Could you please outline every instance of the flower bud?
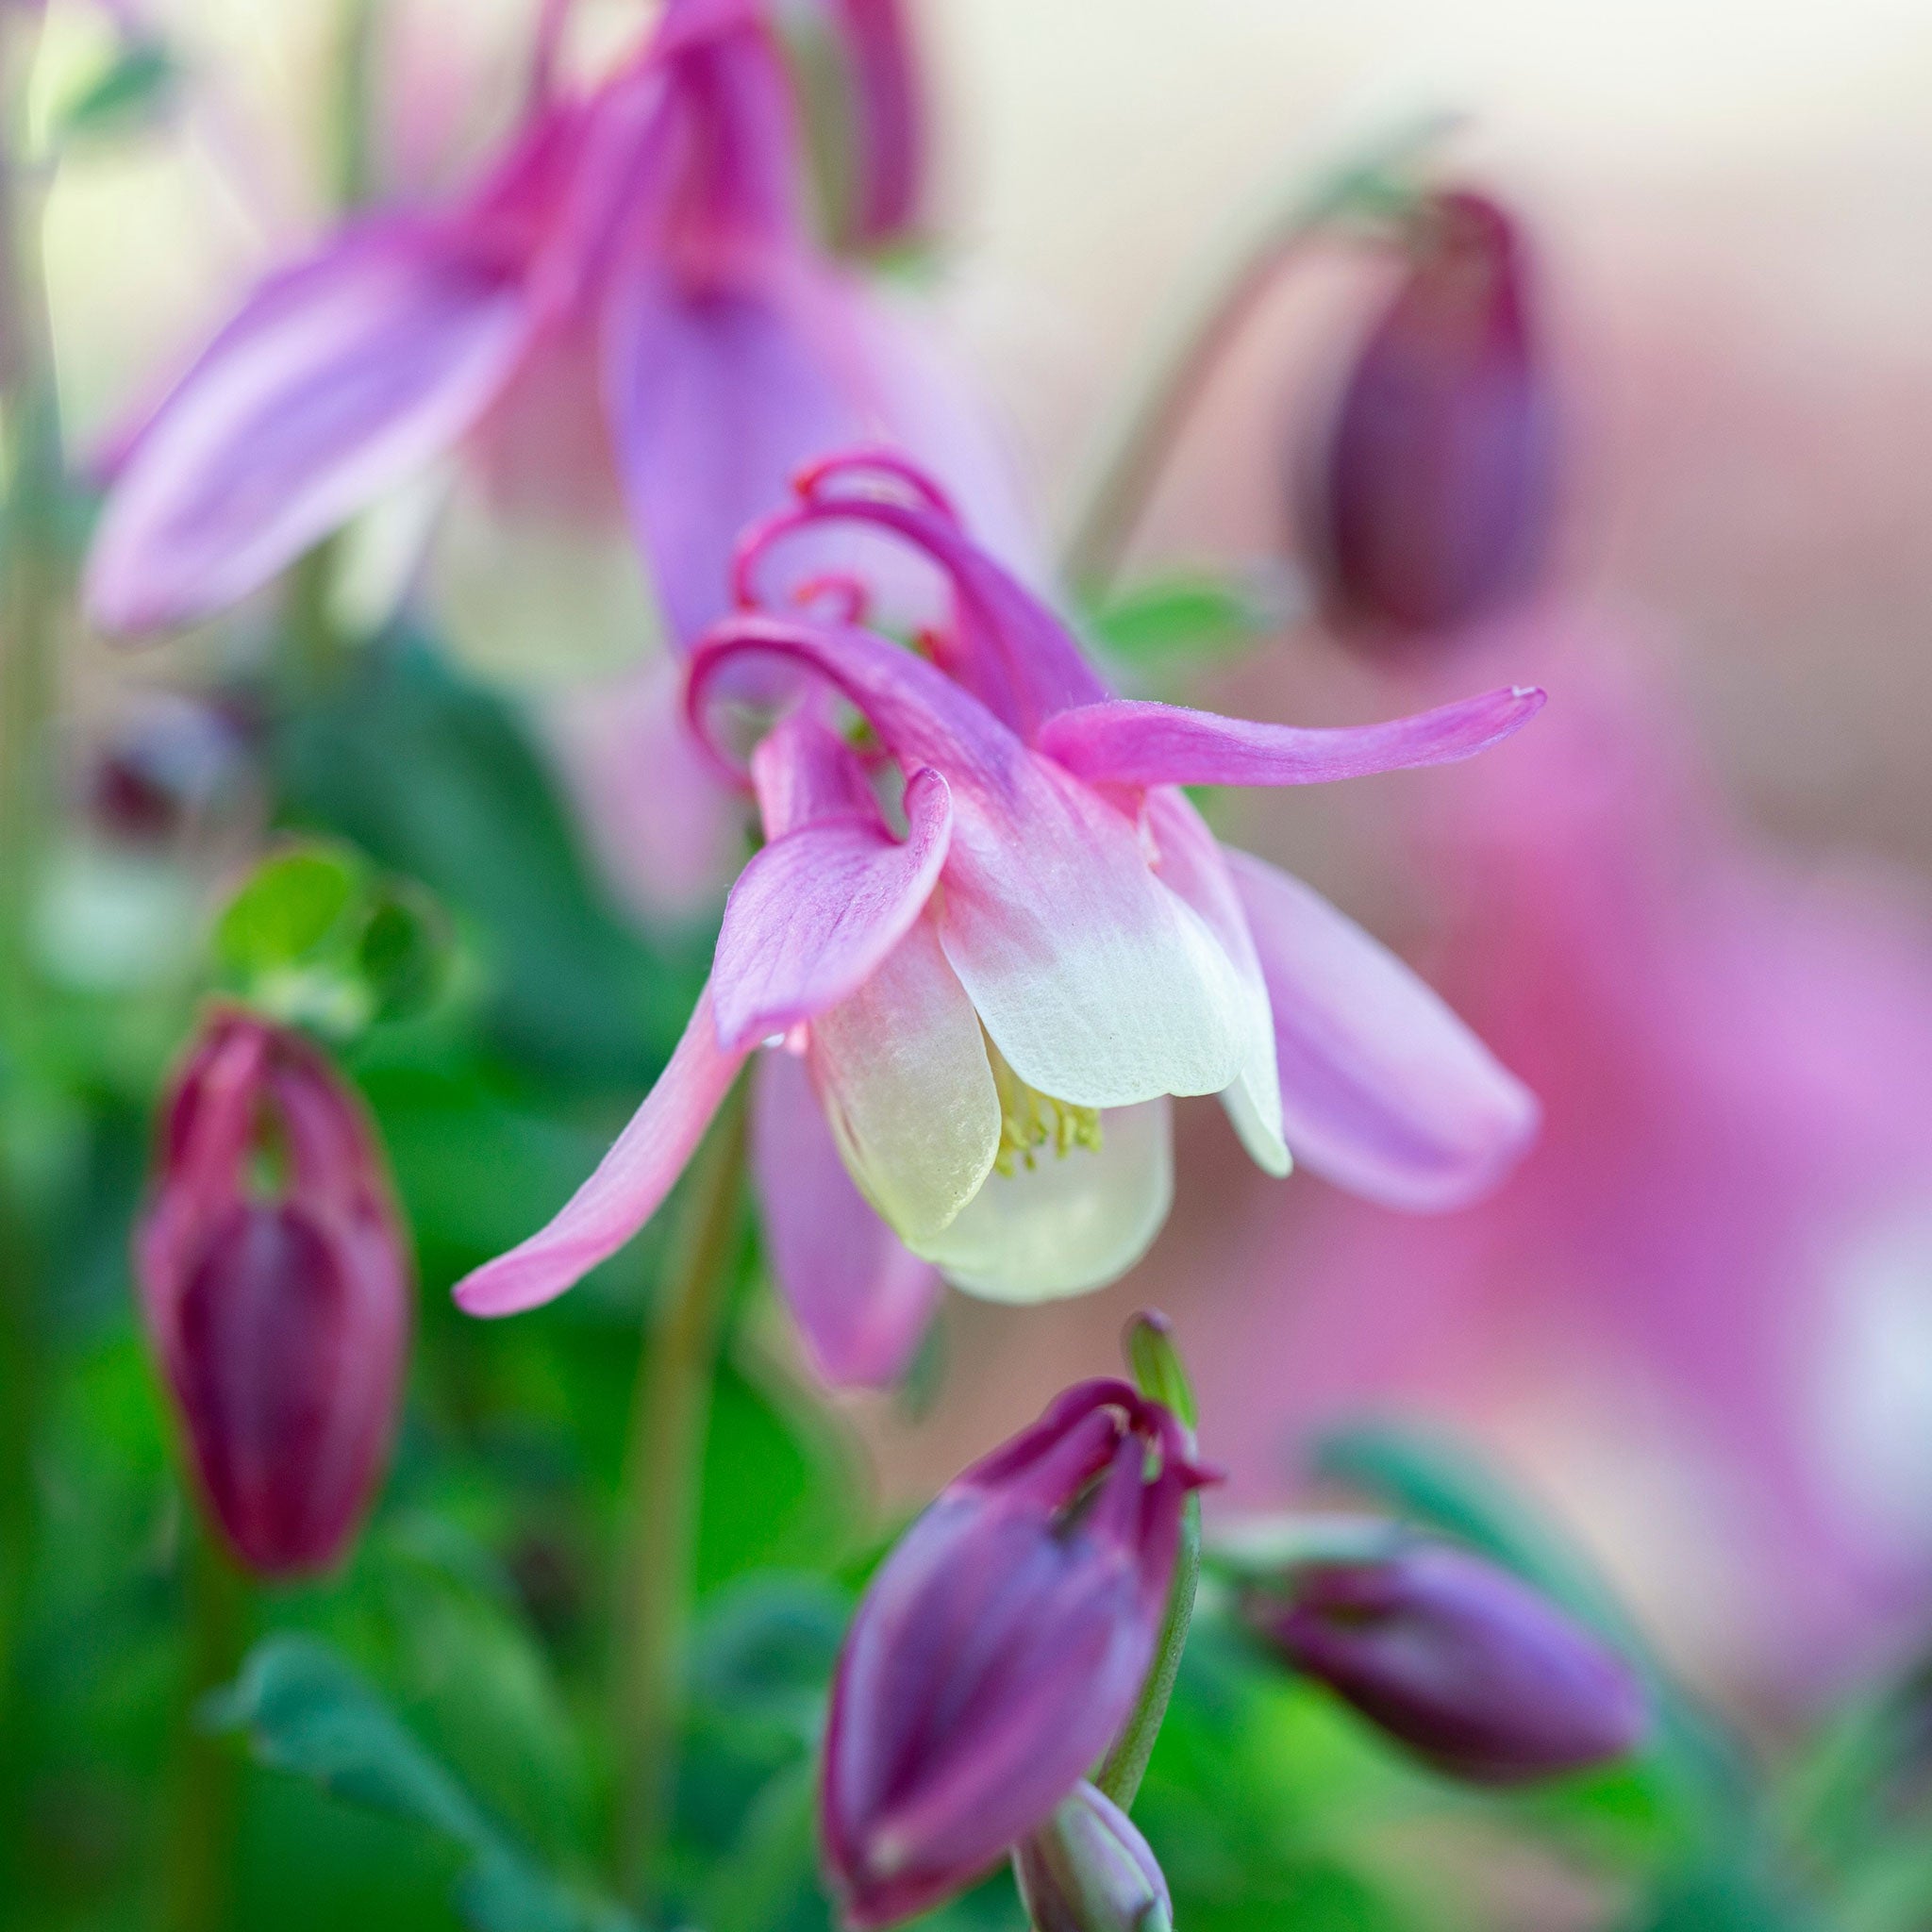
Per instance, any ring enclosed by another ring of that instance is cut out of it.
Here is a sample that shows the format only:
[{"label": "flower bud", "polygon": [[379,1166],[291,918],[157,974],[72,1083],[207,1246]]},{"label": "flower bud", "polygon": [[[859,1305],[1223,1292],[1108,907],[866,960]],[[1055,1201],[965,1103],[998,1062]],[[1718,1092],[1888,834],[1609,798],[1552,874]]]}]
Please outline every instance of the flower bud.
[{"label": "flower bud", "polygon": [[1035,1932],[1171,1932],[1174,1918],[1167,1883],[1143,1838],[1123,1811],[1096,1789],[1083,1781],[1059,1807],[1049,1823],[1022,1841],[1013,1854],[1015,1878]]},{"label": "flower bud", "polygon": [[1122,1729],[1152,1662],[1178,1549],[1183,1501],[1209,1474],[1191,1460],[1176,1419],[1121,1381],[1087,1382],[1064,1393],[1037,1424],[955,1480],[901,1541],[867,1590],[847,1634],[832,1694],[822,1796],[821,1840],[830,1879],[853,1925],[883,1925],[931,1907],[971,1883],[1020,1839],[1042,1826]]},{"label": "flower bud", "polygon": [[1291,1572],[1286,1594],[1251,1590],[1242,1603],[1249,1623],[1297,1669],[1323,1681],[1375,1725],[1448,1775],[1481,1784],[1508,1785],[1581,1768],[1624,1755],[1639,1745],[1648,1724],[1644,1696],[1632,1672],[1596,1639],[1516,1576],[1467,1552],[1443,1544],[1415,1543],[1378,1562],[1315,1564]]},{"label": "flower bud", "polygon": [[325,1059],[300,1036],[234,1008],[208,1022],[165,1106],[152,1192],[136,1235],[135,1264],[147,1326],[176,1405],[206,1504],[240,1559],[254,1572],[275,1577],[323,1570],[340,1556],[371,1500],[386,1461],[399,1402],[410,1312],[410,1272],[402,1233],[365,1113]]},{"label": "flower bud", "polygon": [[1359,352],[1305,492],[1308,560],[1330,615],[1356,631],[1405,633],[1448,629],[1482,618],[1530,588],[1545,556],[1552,519],[1555,454],[1551,400],[1530,318],[1522,238],[1505,212],[1484,197],[1457,192],[1429,198],[1413,218],[1413,265]]}]

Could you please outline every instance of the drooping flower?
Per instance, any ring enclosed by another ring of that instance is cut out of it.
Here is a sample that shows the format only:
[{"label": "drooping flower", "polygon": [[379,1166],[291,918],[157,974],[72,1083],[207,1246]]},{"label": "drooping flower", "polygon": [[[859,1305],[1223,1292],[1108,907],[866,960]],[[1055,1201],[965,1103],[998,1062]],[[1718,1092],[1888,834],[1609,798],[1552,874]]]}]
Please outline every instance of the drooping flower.
[{"label": "drooping flower", "polygon": [[820,1831],[826,1870],[852,1925],[883,1925],[931,1907],[971,1883],[1021,1839],[1045,1826],[1127,1720],[1153,1657],[1179,1545],[1183,1502],[1210,1474],[1193,1461],[1176,1419],[1121,1381],[1094,1380],[1066,1391],[1035,1424],[954,1480],[900,1541],[872,1582],[851,1622],[834,1683],[824,1754]]},{"label": "drooping flower", "polygon": [[1165,1878],[1144,1839],[1124,1812],[1092,1785],[1082,1782],[1059,1807],[1050,1821],[1020,1842],[1013,1851],[1013,1874],[1035,1932],[1171,1932],[1174,1907]]},{"label": "drooping flower", "polygon": [[378,1486],[395,1424],[410,1320],[410,1262],[371,1129],[358,1104],[319,1052],[297,1035],[240,1009],[220,1009],[208,1020],[166,1101],[152,1193],[135,1238],[136,1270],[147,1327],[178,1410],[205,1501],[239,1558],[260,1574],[284,1577],[327,1568],[344,1550]]},{"label": "drooping flower", "polygon": [[1595,1765],[1631,1753],[1648,1728],[1645,1700],[1634,1673],[1601,1642],[1532,1588],[1494,1564],[1447,1544],[1419,1541],[1377,1560],[1308,1564],[1294,1571],[1280,1591],[1252,1591],[1242,1604],[1248,1623],[1294,1668],[1325,1683],[1378,1728],[1450,1776],[1489,1786],[1522,1783]]},{"label": "drooping flower", "polygon": [[791,472],[816,450],[866,434],[891,433],[969,492],[1004,488],[998,457],[929,348],[814,249],[804,216],[794,105],[761,0],[670,0],[646,48],[590,95],[541,97],[503,159],[459,205],[440,210],[385,212],[353,224],[308,260],[271,277],[254,292],[122,453],[89,561],[87,605],[103,628],[135,632],[196,620],[248,593],[343,521],[448,451],[464,457],[470,491],[543,532],[568,532],[618,482],[670,633],[687,642],[720,612],[735,533],[777,498]]},{"label": "drooping flower", "polygon": [[1505,210],[1477,193],[1446,192],[1423,201],[1408,225],[1413,264],[1358,353],[1330,424],[1303,475],[1307,558],[1328,610],[1355,633],[1402,634],[1454,628],[1491,615],[1533,585],[1552,531],[1556,476],[1553,401],[1531,307],[1523,238]]},{"label": "drooping flower", "polygon": [[[458,1284],[458,1300],[475,1314],[507,1314],[551,1298],[636,1232],[664,1197],[744,1057],[767,1040],[803,1056],[830,1137],[858,1192],[904,1246],[973,1292],[1013,1301],[1078,1292],[1118,1277],[1160,1227],[1170,1199],[1169,1095],[1219,1094],[1254,1158],[1285,1174],[1292,1141],[1318,1169],[1398,1206],[1430,1208],[1469,1197],[1508,1166],[1533,1131],[1535,1106],[1430,991],[1307,889],[1256,860],[1223,851],[1178,787],[1186,783],[1305,783],[1467,757],[1510,734],[1538,710],[1541,692],[1511,688],[1384,725],[1312,731],[1111,698],[1058,618],[966,535],[939,489],[897,457],[863,450],[817,464],[799,479],[800,503],[748,538],[739,562],[741,596],[755,604],[779,547],[843,525],[892,535],[944,582],[946,610],[915,653],[844,615],[747,613],[716,626],[692,656],[687,682],[692,718],[714,736],[722,699],[796,686],[803,694],[757,745],[749,769],[769,840],[732,890],[708,986],[664,1075],[603,1164],[550,1225]],[[780,1227],[819,1211],[788,1190],[824,1163],[793,1159],[768,1172]],[[797,1310],[867,1290],[846,1284],[788,1285]],[[891,781],[908,833],[895,837],[875,787]],[[865,746],[837,728],[835,701],[863,719]]]}]

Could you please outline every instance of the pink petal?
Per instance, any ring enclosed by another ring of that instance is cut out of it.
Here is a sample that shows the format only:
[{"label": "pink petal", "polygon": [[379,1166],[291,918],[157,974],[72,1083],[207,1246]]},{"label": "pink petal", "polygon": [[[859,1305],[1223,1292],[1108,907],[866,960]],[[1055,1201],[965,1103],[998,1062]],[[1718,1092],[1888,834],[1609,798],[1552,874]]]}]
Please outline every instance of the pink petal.
[{"label": "pink petal", "polygon": [[721,1042],[726,1051],[741,1051],[819,1013],[855,992],[912,926],[937,883],[952,837],[952,805],[946,781],[928,767],[914,774],[904,795],[909,834],[898,842],[880,825],[854,817],[820,820],[798,827],[763,848],[742,872],[727,902],[716,954],[713,994]]},{"label": "pink petal", "polygon": [[605,386],[630,515],[673,633],[687,644],[727,608],[732,552],[740,531],[782,500],[791,475],[811,454],[852,439],[863,421],[841,369],[837,323],[827,321],[828,296],[794,275],[687,291],[641,252],[613,282],[605,337]]},{"label": "pink petal", "polygon": [[858,179],[851,217],[855,240],[866,244],[887,242],[905,235],[915,220],[924,171],[925,129],[916,58],[902,0],[830,0],[826,9],[842,32],[853,87],[854,134]]},{"label": "pink petal", "polygon": [[[924,554],[943,573],[955,594],[954,621],[936,643],[947,674],[1025,741],[1033,742],[1044,720],[1071,707],[1092,708],[1105,699],[1107,690],[1058,617],[965,531],[940,491],[895,454],[858,448],[812,465],[799,480],[804,505],[772,519],[749,539],[737,569],[741,597],[751,602],[763,552],[800,530],[844,525],[869,525],[891,533]],[[970,468],[976,480],[984,475],[977,455]],[[882,483],[895,487],[893,495],[879,493]]]},{"label": "pink petal", "polygon": [[1157,850],[1156,874],[1199,916],[1220,945],[1244,995],[1247,1034],[1239,1078],[1220,1096],[1243,1143],[1259,1167],[1279,1178],[1289,1174],[1291,1162],[1283,1136],[1275,1043],[1269,993],[1240,897],[1221,845],[1192,805],[1177,789],[1157,786],[1144,794],[1143,820]]},{"label": "pink petal", "polygon": [[455,225],[393,222],[356,232],[309,263],[270,280],[255,294],[161,407],[132,446],[112,487],[95,538],[86,582],[89,615],[104,628],[134,631],[191,622],[246,594],[392,483],[458,440],[480,416],[511,375],[535,325],[521,282]]},{"label": "pink petal", "polygon": [[1512,735],[1543,707],[1546,693],[1534,688],[1511,687],[1402,719],[1366,726],[1308,728],[1253,722],[1148,702],[1111,700],[1063,712],[1045,723],[1038,748],[1090,783],[1280,785],[1324,782],[1392,770],[1457,761],[1480,752]]},{"label": "pink petal", "polygon": [[741,1063],[744,1055],[720,1051],[708,985],[701,995],[671,1060],[627,1126],[586,1182],[545,1227],[458,1283],[453,1293],[459,1307],[472,1315],[493,1317],[516,1313],[555,1298],[635,1235],[662,1203],[702,1138]]},{"label": "pink petal", "polygon": [[840,1158],[805,1063],[793,1054],[774,1050],[760,1057],[757,1066],[752,1120],[752,1158],[774,1278],[790,1307],[816,1374],[831,1387],[890,1388],[903,1376],[931,1321],[942,1290],[937,1270],[910,1254],[858,1191]]},{"label": "pink petal", "polygon": [[753,782],[767,839],[777,840],[807,824],[829,818],[856,818],[870,824],[883,825],[878,804],[856,750],[808,704],[800,704],[760,740],[751,758]]},{"label": "pink petal", "polygon": [[903,767],[934,766],[952,787],[954,825],[938,920],[946,956],[1013,1072],[1042,1092],[1079,1106],[1127,1106],[1166,1093],[1215,1093],[1236,1078],[1246,1031],[1242,995],[1224,952],[1195,913],[1154,877],[1132,822],[1050,761],[1034,757],[993,715],[931,664],[857,627],[741,617],[715,629],[692,658],[687,699],[700,724],[721,675],[765,658],[812,669],[861,709]]},{"label": "pink petal", "polygon": [[1346,1189],[1390,1207],[1426,1212],[1463,1206],[1495,1186],[1529,1147],[1539,1124],[1539,1105],[1437,995],[1391,953],[1305,885],[1247,854],[1224,853],[1245,909],[1273,1004],[1285,1132],[1298,1160]]}]

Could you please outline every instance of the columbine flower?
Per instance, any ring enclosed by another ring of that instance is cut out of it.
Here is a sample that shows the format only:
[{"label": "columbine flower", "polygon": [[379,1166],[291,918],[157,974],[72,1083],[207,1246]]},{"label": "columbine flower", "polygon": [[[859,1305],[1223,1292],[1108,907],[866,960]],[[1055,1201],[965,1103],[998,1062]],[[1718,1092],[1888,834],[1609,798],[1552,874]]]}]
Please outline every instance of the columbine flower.
[{"label": "columbine flower", "polygon": [[136,1236],[136,1268],[147,1326],[180,1413],[206,1502],[238,1556],[255,1572],[281,1576],[325,1568],[341,1555],[377,1487],[395,1423],[410,1316],[410,1269],[371,1130],[358,1105],[317,1051],[294,1034],[234,1008],[211,1017],[176,1081],[163,1115],[155,1188]]},{"label": "columbine flower", "polygon": [[1176,1557],[1184,1498],[1209,1475],[1192,1461],[1176,1419],[1121,1381],[1096,1380],[1066,1391],[1037,1424],[956,1479],[901,1541],[868,1588],[849,1629],[834,1683],[824,1756],[820,1835],[827,1870],[852,1924],[881,1925],[927,1908],[971,1883],[1020,1839],[1044,1826],[1127,1720],[1152,1660]]},{"label": "columbine flower", "polygon": [[1249,1621],[1296,1669],[1324,1681],[1375,1725],[1447,1774],[1478,1784],[1507,1785],[1589,1767],[1630,1753],[1648,1728],[1644,1695],[1629,1668],[1534,1589],[1491,1563],[1445,1544],[1417,1543],[1376,1561],[1311,1564],[1293,1573],[1283,1596],[1252,1592],[1243,1605]]},{"label": "columbine flower", "polygon": [[[455,208],[374,216],[257,289],[123,454],[95,540],[87,583],[90,612],[104,628],[136,631],[197,620],[249,592],[346,519],[447,451],[463,453],[477,494],[564,531],[581,525],[618,479],[671,632],[688,641],[719,613],[733,538],[816,449],[882,430],[926,453],[964,488],[996,475],[999,461],[930,352],[812,250],[802,213],[796,131],[788,83],[759,0],[671,0],[646,49],[588,98],[543,98],[496,169]],[[571,583],[553,559],[544,580]]]},{"label": "columbine flower", "polygon": [[1144,1839],[1123,1811],[1096,1789],[1083,1781],[1056,1811],[1050,1821],[1014,1847],[1013,1861],[1016,1882],[1035,1932],[1172,1932],[1174,1908],[1165,1878]]},{"label": "columbine flower", "polygon": [[[458,1284],[458,1300],[475,1314],[506,1314],[553,1297],[632,1235],[664,1197],[744,1057],[767,1040],[803,1057],[824,1123],[858,1191],[906,1247],[974,1293],[1019,1301],[1075,1292],[1113,1280],[1141,1256],[1164,1218],[1171,1192],[1168,1096],[1219,1093],[1250,1152],[1271,1174],[1286,1174],[1292,1141],[1318,1170],[1407,1208],[1443,1206],[1480,1191],[1520,1153],[1534,1124],[1534,1104],[1424,986],[1309,890],[1255,859],[1223,851],[1178,788],[1183,783],[1305,783],[1466,757],[1509,734],[1537,711],[1541,692],[1508,689],[1390,724],[1311,731],[1111,698],[1058,619],[966,536],[938,489],[898,458],[864,451],[822,462],[800,479],[801,503],[748,540],[740,562],[741,596],[753,600],[774,547],[843,525],[889,532],[937,568],[951,591],[950,611],[916,654],[851,620],[748,614],[717,626],[692,656],[688,700],[702,729],[714,725],[714,699],[791,676],[807,694],[755,749],[750,771],[769,841],[732,890],[709,984],[664,1075],[601,1167],[549,1226]],[[868,1291],[835,1241],[799,1238],[808,1217],[862,1222],[850,1192],[802,1192],[827,1161],[793,1159],[766,1167],[778,1250],[823,1257],[828,1278],[785,1284],[799,1312]],[[803,1081],[761,1081],[760,1102],[792,1116],[780,1138],[803,1145]],[[905,838],[891,830],[874,782],[901,779]],[[856,709],[870,735],[863,748],[834,725],[833,697]]]},{"label": "columbine flower", "polygon": [[1410,632],[1453,627],[1489,614],[1530,586],[1547,546],[1555,480],[1551,397],[1529,311],[1522,238],[1506,213],[1484,197],[1458,192],[1430,197],[1412,222],[1413,266],[1360,351],[1305,490],[1309,559],[1330,610],[1353,627]]}]

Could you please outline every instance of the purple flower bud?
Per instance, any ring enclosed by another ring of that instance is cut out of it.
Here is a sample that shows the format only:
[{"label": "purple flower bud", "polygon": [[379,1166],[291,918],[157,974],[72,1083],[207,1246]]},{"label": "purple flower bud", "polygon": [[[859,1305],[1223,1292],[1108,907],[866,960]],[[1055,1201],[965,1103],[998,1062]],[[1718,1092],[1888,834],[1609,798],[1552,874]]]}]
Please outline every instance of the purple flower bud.
[{"label": "purple flower bud", "polygon": [[1094,1787],[1082,1782],[1044,1825],[1015,1847],[1013,1861],[1016,1880],[1035,1932],[1172,1932],[1172,1901],[1164,1876],[1144,1839],[1124,1813]]},{"label": "purple flower bud", "polygon": [[237,1008],[212,1013],[165,1104],[152,1193],[135,1238],[135,1263],[147,1325],[179,1411],[206,1504],[243,1564],[274,1577],[322,1570],[339,1557],[373,1495],[386,1460],[397,1411],[410,1316],[410,1263],[364,1110],[322,1056],[301,1037]]},{"label": "purple flower bud", "polygon": [[1628,1667],[1530,1586],[1487,1561],[1446,1544],[1417,1543],[1380,1562],[1316,1564],[1291,1573],[1286,1595],[1252,1591],[1242,1604],[1249,1621],[1297,1669],[1324,1682],[1371,1722],[1448,1775],[1481,1784],[1509,1785],[1588,1766],[1629,1753],[1641,1740],[1649,1722],[1643,1692]]},{"label": "purple flower bud", "polygon": [[1357,631],[1409,632],[1447,629],[1485,616],[1531,587],[1544,558],[1552,519],[1555,453],[1552,404],[1528,312],[1523,242],[1508,216],[1483,196],[1458,192],[1437,195],[1423,205],[1413,222],[1414,263],[1358,355],[1306,492],[1308,560],[1332,616]]},{"label": "purple flower bud", "polygon": [[880,1926],[931,1907],[971,1883],[1017,1840],[1044,1824],[1110,1743],[1130,1713],[1153,1657],[1176,1558],[1184,1498],[1211,1474],[1191,1459],[1176,1419],[1121,1381],[1100,1380],[1067,1391],[1037,1424],[955,1480],[901,1541],[866,1591],[847,1635],[833,1690],[822,1794],[822,1843],[831,1881],[854,1926]]}]

